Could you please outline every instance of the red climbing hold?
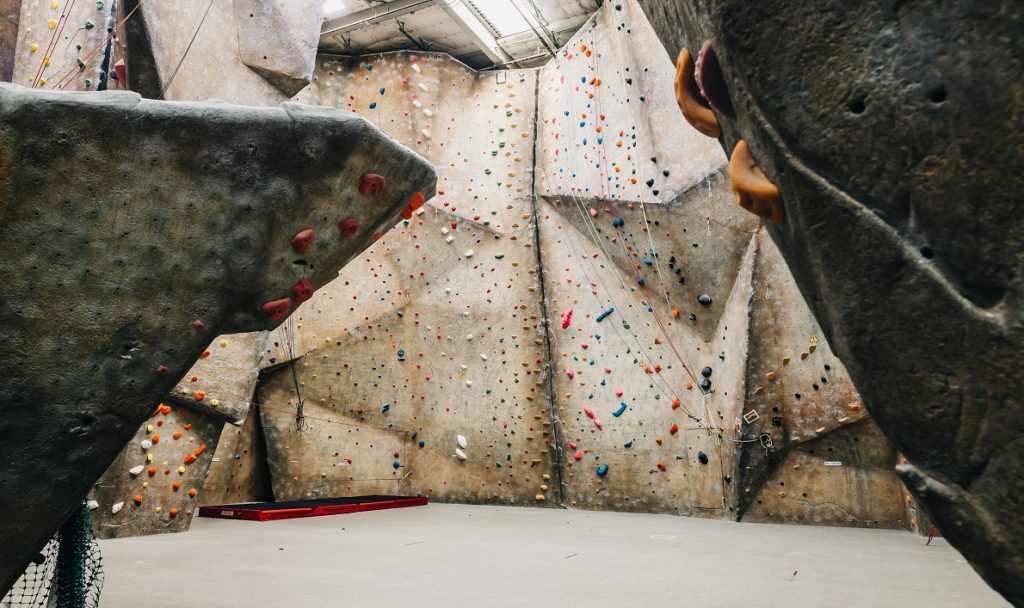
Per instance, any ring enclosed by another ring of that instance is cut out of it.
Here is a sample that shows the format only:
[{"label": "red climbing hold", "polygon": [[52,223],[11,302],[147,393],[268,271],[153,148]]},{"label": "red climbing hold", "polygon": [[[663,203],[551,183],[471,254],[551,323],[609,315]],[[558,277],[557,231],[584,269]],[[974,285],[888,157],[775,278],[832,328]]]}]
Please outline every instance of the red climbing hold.
[{"label": "red climbing hold", "polygon": [[291,241],[292,248],[299,254],[304,254],[312,243],[314,236],[314,231],[311,229],[306,229],[296,234]]},{"label": "red climbing hold", "polygon": [[126,74],[126,66],[124,58],[120,58],[114,65],[114,68],[117,79],[123,88],[127,89],[128,84]]},{"label": "red climbing hold", "polygon": [[425,200],[422,194],[418,191],[413,194],[404,210],[403,209],[402,215],[404,219],[411,219],[413,212],[420,208],[425,204]]},{"label": "red climbing hold", "polygon": [[359,229],[359,223],[357,219],[353,218],[349,218],[339,222],[339,229],[343,237],[350,237],[355,235]]},{"label": "red climbing hold", "polygon": [[196,331],[204,331],[205,329],[205,325],[202,321],[197,319],[192,322],[192,325]]},{"label": "red climbing hold", "polygon": [[300,304],[310,299],[313,293],[314,289],[312,284],[309,280],[304,278],[291,288],[297,304]]},{"label": "red climbing hold", "polygon": [[371,173],[367,173],[362,176],[359,188],[360,193],[364,195],[376,196],[382,192],[386,185],[386,181],[384,177],[378,174]]},{"label": "red climbing hold", "polygon": [[281,319],[287,314],[291,307],[291,299],[288,298],[281,299],[267,302],[262,305],[262,310],[269,320],[274,321]]},{"label": "red climbing hold", "polygon": [[169,375],[171,371],[166,365],[160,365],[156,368],[155,373],[159,375]]}]

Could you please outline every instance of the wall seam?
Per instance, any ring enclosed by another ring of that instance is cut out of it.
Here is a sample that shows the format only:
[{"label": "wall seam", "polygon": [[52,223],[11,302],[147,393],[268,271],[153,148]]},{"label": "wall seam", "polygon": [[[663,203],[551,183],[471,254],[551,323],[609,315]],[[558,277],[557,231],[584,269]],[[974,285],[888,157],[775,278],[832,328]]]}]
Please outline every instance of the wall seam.
[{"label": "wall seam", "polygon": [[539,284],[541,319],[544,336],[545,354],[544,370],[549,414],[551,421],[551,444],[554,461],[554,471],[558,485],[558,504],[564,507],[564,484],[560,424],[556,404],[553,376],[554,362],[550,328],[550,321],[541,246],[537,190],[536,185],[539,107],[540,71],[536,70],[534,82],[532,152],[530,194],[533,220],[534,246],[536,251],[537,273]]}]

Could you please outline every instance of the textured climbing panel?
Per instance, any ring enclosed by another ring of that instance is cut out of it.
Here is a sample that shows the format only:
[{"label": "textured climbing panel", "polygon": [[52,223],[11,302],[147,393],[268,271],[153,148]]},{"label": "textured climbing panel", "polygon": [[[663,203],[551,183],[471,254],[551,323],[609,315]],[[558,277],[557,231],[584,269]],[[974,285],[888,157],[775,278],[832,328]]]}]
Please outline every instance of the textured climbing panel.
[{"label": "textured climbing panel", "polygon": [[663,43],[673,56],[685,47],[700,60],[711,48],[717,61],[701,64],[704,81],[718,81],[717,98],[728,98],[735,115],[717,113],[723,149],[735,156],[748,148],[752,160],[780,192],[786,219],[768,228],[825,333],[845,362],[878,425],[910,462],[899,469],[903,479],[932,515],[942,532],[997,590],[1017,605],[1024,605],[1024,545],[1018,507],[1024,487],[1024,422],[1021,417],[1024,376],[1019,372],[1024,335],[1020,294],[1024,286],[1024,215],[1020,211],[1024,141],[1018,118],[1024,92],[1003,83],[1019,81],[1024,47],[1024,8],[1016,2],[928,2],[892,5],[883,3],[699,1],[651,0],[643,4]]},{"label": "textured climbing panel", "polygon": [[[7,380],[0,391],[0,458],[8,463],[0,480],[0,536],[5,539],[0,578],[5,589],[71,511],[159,402],[178,382],[218,334],[274,328],[293,307],[294,287],[306,279],[315,289],[330,280],[343,265],[389,228],[415,191],[432,196],[435,176],[429,164],[355,115],[293,104],[264,109],[215,104],[156,103],[128,93],[76,94],[33,91],[0,84],[0,206],[4,211],[4,229],[0,239],[0,282],[3,286],[0,371]],[[387,176],[389,188],[374,198],[358,193],[361,176],[369,171]],[[318,238],[304,254],[297,254],[290,243],[296,232],[313,228]],[[344,237],[338,225],[350,220],[359,223],[354,235]]]}]

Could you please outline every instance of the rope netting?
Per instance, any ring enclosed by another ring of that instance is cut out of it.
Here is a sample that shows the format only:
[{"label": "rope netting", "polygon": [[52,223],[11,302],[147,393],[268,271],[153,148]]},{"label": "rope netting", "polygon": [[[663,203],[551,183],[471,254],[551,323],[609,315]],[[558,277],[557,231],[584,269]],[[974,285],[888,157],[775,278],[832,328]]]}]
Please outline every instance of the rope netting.
[{"label": "rope netting", "polygon": [[103,584],[102,557],[91,527],[89,508],[84,504],[64,525],[33,559],[24,572],[0,603],[0,608],[97,608]]}]

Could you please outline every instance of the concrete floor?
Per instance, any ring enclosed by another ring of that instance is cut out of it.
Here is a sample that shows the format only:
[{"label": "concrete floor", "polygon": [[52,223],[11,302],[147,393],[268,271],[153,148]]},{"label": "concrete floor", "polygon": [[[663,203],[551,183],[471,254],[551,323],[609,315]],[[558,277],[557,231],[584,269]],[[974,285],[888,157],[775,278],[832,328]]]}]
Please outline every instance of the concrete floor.
[{"label": "concrete floor", "polygon": [[660,515],[436,504],[425,507],[264,523],[196,519],[189,533],[101,541],[106,576],[101,605],[105,608],[179,608],[186,606],[277,608],[337,606],[480,608],[523,606],[604,607],[672,606],[702,608],[768,607],[973,608],[1010,606],[984,584],[962,557],[942,539],[925,546],[925,539],[907,532],[821,527],[748,524]]}]

